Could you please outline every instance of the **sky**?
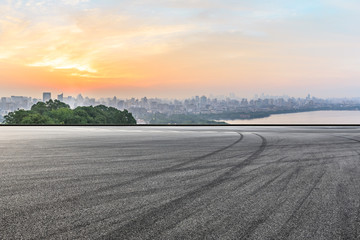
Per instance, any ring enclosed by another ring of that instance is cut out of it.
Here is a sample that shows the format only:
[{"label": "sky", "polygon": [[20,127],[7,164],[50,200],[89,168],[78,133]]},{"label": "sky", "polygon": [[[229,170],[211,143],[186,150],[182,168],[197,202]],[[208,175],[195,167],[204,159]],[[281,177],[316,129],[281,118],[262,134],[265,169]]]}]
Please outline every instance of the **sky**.
[{"label": "sky", "polygon": [[360,12],[360,1],[354,0],[166,0],[0,0],[0,96],[20,95],[38,97],[46,90],[55,94],[74,95],[81,94],[94,97],[153,97],[180,98],[198,95],[225,95],[232,93],[241,97],[249,97],[255,94],[287,95],[304,98],[308,93],[320,97],[360,97]]}]

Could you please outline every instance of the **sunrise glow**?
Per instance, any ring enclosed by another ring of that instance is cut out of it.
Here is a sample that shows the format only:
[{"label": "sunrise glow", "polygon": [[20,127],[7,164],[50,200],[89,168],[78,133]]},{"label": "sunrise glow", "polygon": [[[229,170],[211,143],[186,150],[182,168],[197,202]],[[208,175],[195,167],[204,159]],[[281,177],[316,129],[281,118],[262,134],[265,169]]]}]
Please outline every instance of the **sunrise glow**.
[{"label": "sunrise glow", "polygon": [[110,1],[91,0],[73,1],[8,0],[0,2],[0,67],[1,95],[21,94],[26,95],[35,95],[47,90],[72,94],[81,92],[95,96],[115,95],[120,96],[149,96],[180,97],[195,94],[224,94],[235,92],[244,96],[258,92],[277,94],[287,93],[301,96],[310,92],[319,96],[333,95],[337,96],[356,95],[360,89],[359,55],[360,51],[359,41],[360,33],[357,27],[360,5],[357,1],[276,1],[271,4],[267,1],[144,1],[140,0],[126,1]]}]

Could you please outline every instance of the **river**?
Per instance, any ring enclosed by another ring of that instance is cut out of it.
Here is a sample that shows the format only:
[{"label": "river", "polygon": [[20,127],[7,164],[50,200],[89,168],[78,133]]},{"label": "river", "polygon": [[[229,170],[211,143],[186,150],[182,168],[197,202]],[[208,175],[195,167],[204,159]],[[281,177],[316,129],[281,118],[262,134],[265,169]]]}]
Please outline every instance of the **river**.
[{"label": "river", "polygon": [[249,119],[222,120],[220,120],[230,124],[360,124],[360,111],[314,111],[310,112],[291,113],[283,114],[274,114],[270,116],[265,118]]}]

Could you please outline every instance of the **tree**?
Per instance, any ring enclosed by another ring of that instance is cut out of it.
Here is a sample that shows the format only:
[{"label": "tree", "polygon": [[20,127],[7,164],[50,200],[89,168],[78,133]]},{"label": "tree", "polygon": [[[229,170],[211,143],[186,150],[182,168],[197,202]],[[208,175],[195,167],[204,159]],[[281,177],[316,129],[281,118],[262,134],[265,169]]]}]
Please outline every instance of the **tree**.
[{"label": "tree", "polygon": [[28,114],[28,112],[24,110],[20,109],[20,110],[14,112],[10,112],[10,113],[4,116],[5,122],[7,124],[21,124],[22,119],[26,117]]},{"label": "tree", "polygon": [[12,112],[5,116],[5,124],[13,124],[42,125],[46,124],[69,125],[81,125],[92,124],[99,125],[103,124],[120,125],[136,125],[136,120],[127,110],[121,111],[115,108],[102,105],[94,107],[93,106],[87,107],[78,107],[73,110],[66,104],[57,100],[53,101],[49,99],[48,103],[40,102],[32,106],[30,111],[20,110]]},{"label": "tree", "polygon": [[28,115],[21,120],[20,124],[29,125],[42,125],[55,124],[54,120],[46,116],[41,115],[37,113],[32,113]]},{"label": "tree", "polygon": [[31,107],[31,111],[36,112],[40,114],[43,114],[48,111],[46,104],[47,103],[41,102],[39,102],[37,103]]},{"label": "tree", "polygon": [[38,112],[36,113],[43,114],[49,112],[53,110],[61,109],[62,108],[66,108],[70,109],[70,106],[64,103],[59,101],[60,100],[49,100],[49,101],[45,103],[43,102],[39,102],[34,105],[31,107],[31,111]]},{"label": "tree", "polygon": [[73,110],[72,110],[69,108],[58,108],[60,109],[53,110],[48,114],[50,118],[55,119],[58,121],[55,123],[63,125],[70,124],[73,122],[74,122],[74,118],[75,116]]}]

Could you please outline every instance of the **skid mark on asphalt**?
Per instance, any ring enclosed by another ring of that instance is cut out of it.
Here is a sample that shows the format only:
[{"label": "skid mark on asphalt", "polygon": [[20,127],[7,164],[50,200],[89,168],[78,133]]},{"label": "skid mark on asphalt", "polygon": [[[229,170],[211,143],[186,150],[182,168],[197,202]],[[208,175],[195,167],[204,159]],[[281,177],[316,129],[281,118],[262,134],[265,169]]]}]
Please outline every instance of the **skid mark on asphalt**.
[{"label": "skid mark on asphalt", "polygon": [[356,236],[357,234],[351,223],[352,223],[351,218],[351,210],[352,212],[351,205],[352,205],[349,198],[348,199],[349,192],[348,187],[342,183],[337,184],[336,195],[337,200],[340,210],[339,214],[340,219],[339,226],[341,233],[342,238],[345,239],[358,239]]},{"label": "skid mark on asphalt", "polygon": [[[168,167],[158,171],[151,172],[142,176],[117,184],[102,188],[97,190],[96,192],[101,192],[124,186],[152,177],[163,174],[168,172],[198,161],[200,161],[209,157],[215,155],[228,149],[241,142],[244,136],[240,133],[238,133],[240,136],[235,142],[222,148],[207,154],[203,155],[199,157],[193,158],[184,162]],[[93,191],[92,194],[94,193]]]},{"label": "skid mark on asphalt", "polygon": [[[70,207],[81,202],[87,205],[94,199],[100,200],[98,199],[104,198],[104,201],[109,200],[110,195],[105,196],[97,195],[98,194],[114,189],[122,187],[139,181],[173,171],[179,168],[187,165],[191,163],[198,162],[212,156],[220,153],[234,146],[242,141],[244,137],[242,133],[236,132],[240,136],[237,140],[230,144],[224,147],[214,151],[206,154],[166,168],[159,171],[151,172],[143,175],[137,178],[133,179],[117,184],[112,185],[82,194],[55,202],[39,204],[29,207],[25,210],[21,210],[16,212],[12,215],[0,218],[0,222],[9,222],[16,220],[19,216],[30,215],[36,212],[45,210],[53,208],[54,205],[62,205],[64,209],[68,206]],[[118,195],[113,197],[117,199],[122,199]]]},{"label": "skid mark on asphalt", "polygon": [[277,239],[279,238],[284,239],[288,239],[290,235],[296,228],[297,224],[304,212],[300,212],[305,206],[306,208],[305,203],[321,181],[327,170],[323,170],[316,179],[311,187],[302,197],[297,203],[294,209],[294,210],[290,216],[283,225],[283,226],[277,234],[270,239]]},{"label": "skid mark on asphalt", "polygon": [[[190,209],[185,209],[184,206],[195,201],[199,203],[201,202],[201,196],[216,187],[230,180],[233,175],[259,157],[260,155],[265,149],[267,145],[267,141],[261,134],[255,134],[260,138],[262,142],[259,148],[247,158],[236,165],[212,181],[205,185],[188,193],[181,197],[155,208],[147,213],[129,222],[120,228],[104,236],[104,239],[122,239],[141,238],[150,239],[158,236],[172,224],[169,218],[182,219],[187,215]],[[121,223],[113,223],[116,225]],[[177,211],[181,209],[183,211]],[[169,221],[165,221],[166,218]]]},{"label": "skid mark on asphalt", "polygon": [[[237,233],[237,238],[240,239],[246,239],[250,237],[256,230],[259,227],[263,224],[270,219],[270,218],[286,201],[286,199],[283,200],[279,202],[279,200],[283,195],[284,192],[288,187],[289,182],[293,179],[296,179],[298,174],[300,170],[300,167],[296,167],[293,171],[286,175],[282,178],[280,178],[277,184],[282,185],[280,189],[279,193],[274,201],[276,203],[265,207],[263,211],[257,216],[260,216],[256,219],[247,224],[249,226],[246,230],[242,230]],[[283,173],[280,174],[283,175]],[[275,178],[278,179],[278,177]]]},{"label": "skid mark on asphalt", "polygon": [[356,142],[360,142],[360,140],[353,138],[343,136],[333,135],[334,136],[340,138],[351,140]]},{"label": "skid mark on asphalt", "polygon": [[255,195],[259,192],[265,189],[274,182],[279,179],[282,175],[286,173],[289,168],[286,169],[282,171],[281,172],[281,173],[277,175],[262,185],[250,193],[251,196]]}]

